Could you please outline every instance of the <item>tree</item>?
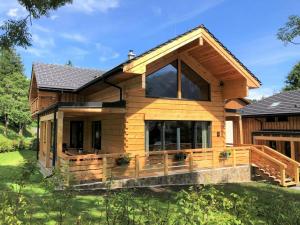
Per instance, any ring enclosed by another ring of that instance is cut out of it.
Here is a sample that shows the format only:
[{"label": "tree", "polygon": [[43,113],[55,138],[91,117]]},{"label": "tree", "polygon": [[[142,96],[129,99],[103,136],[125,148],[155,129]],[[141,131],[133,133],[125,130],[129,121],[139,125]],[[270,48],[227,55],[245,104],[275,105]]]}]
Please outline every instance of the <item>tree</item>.
[{"label": "tree", "polygon": [[288,17],[288,22],[286,22],[285,26],[279,29],[277,34],[277,38],[282,41],[286,44],[290,43],[295,44],[300,44],[300,42],[293,41],[300,36],[300,17],[295,15],[293,15]]},{"label": "tree", "polygon": [[48,16],[51,10],[55,10],[60,7],[72,2],[74,0],[42,0],[44,1],[38,0],[18,0],[19,4],[27,10],[28,14],[25,18],[12,20],[12,19],[7,20],[3,22],[3,23],[0,27],[0,47],[3,48],[8,49],[15,46],[25,47],[25,48],[31,45],[31,35],[29,31],[28,23],[32,24],[32,19],[38,19],[44,16]]},{"label": "tree", "polygon": [[20,135],[22,133],[23,129],[26,125],[31,123],[30,112],[29,114],[28,96],[29,80],[24,76],[23,71],[23,65],[20,56],[13,50],[1,50],[0,53],[0,117],[3,118],[5,126],[5,135],[7,135],[8,125],[11,123],[18,127]]},{"label": "tree", "polygon": [[286,86],[285,86],[283,90],[287,91],[292,90],[296,90],[300,88],[300,62],[294,66],[292,70],[288,75],[285,81]]}]

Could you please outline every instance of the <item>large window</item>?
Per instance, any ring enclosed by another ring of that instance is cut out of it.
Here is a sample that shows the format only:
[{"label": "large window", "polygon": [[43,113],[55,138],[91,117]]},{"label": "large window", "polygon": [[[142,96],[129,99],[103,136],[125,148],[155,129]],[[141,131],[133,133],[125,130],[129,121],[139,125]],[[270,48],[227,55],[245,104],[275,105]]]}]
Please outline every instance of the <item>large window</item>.
[{"label": "large window", "polygon": [[181,90],[182,98],[186,99],[201,100],[209,100],[210,98],[210,93],[209,95],[210,90],[209,83],[206,81],[193,70],[186,64],[183,62],[181,62],[181,85],[182,89]]},{"label": "large window", "polygon": [[206,101],[210,101],[210,87],[209,83],[205,80],[190,67],[185,63],[181,60],[177,60],[154,72],[146,77],[146,97],[160,97],[185,99]]},{"label": "large window", "polygon": [[95,149],[100,150],[101,148],[101,121],[93,121],[92,124],[92,148]]},{"label": "large window", "polygon": [[75,148],[83,148],[83,121],[71,121],[70,124],[70,147]]},{"label": "large window", "polygon": [[211,147],[211,122],[205,121],[146,121],[145,143],[147,151],[168,150],[174,150],[200,148],[207,148]]},{"label": "large window", "polygon": [[177,76],[178,72],[177,71],[178,65],[177,61],[174,61],[166,66],[151,74],[147,76],[146,81],[146,96],[151,97],[161,97],[176,98],[177,96]]}]

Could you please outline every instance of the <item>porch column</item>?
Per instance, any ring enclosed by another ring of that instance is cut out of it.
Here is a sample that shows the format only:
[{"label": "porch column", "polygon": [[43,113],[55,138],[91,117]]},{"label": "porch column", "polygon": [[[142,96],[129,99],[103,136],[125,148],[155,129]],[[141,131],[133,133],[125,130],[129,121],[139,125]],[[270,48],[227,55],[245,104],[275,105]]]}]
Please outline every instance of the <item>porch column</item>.
[{"label": "porch column", "polygon": [[[56,145],[57,159],[62,155],[63,136],[63,123],[64,113],[61,111],[57,111],[57,138],[56,142],[57,144]],[[59,159],[58,161],[58,166],[59,164]]]},{"label": "porch column", "polygon": [[46,123],[46,168],[49,168],[50,166],[50,157],[51,141],[51,122],[52,121],[48,120],[44,123]]},{"label": "porch column", "polygon": [[238,116],[239,130],[239,137],[240,143],[238,143],[242,145],[243,143],[244,145],[243,134],[242,119],[242,117],[240,116]]},{"label": "porch column", "polygon": [[295,159],[295,142],[293,141],[290,142],[291,152],[291,157],[294,161]]}]

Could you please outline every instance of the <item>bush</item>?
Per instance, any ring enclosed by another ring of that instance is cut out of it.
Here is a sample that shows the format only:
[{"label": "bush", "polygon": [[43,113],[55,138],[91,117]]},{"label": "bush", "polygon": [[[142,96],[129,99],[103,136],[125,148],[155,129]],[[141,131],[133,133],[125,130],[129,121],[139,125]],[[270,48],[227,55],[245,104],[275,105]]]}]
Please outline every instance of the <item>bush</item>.
[{"label": "bush", "polygon": [[8,141],[1,141],[0,144],[0,153],[9,152],[15,151],[18,150],[18,145],[16,143]]}]

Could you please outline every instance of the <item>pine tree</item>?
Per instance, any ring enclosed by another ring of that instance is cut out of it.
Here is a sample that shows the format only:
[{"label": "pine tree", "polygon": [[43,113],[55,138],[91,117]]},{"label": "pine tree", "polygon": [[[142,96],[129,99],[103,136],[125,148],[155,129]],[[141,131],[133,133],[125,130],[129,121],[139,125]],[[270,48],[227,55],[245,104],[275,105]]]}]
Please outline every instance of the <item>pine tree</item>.
[{"label": "pine tree", "polygon": [[300,62],[296,64],[286,78],[285,82],[286,86],[282,89],[285,91],[294,90],[300,89]]}]

